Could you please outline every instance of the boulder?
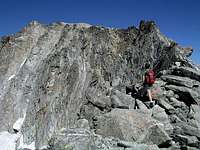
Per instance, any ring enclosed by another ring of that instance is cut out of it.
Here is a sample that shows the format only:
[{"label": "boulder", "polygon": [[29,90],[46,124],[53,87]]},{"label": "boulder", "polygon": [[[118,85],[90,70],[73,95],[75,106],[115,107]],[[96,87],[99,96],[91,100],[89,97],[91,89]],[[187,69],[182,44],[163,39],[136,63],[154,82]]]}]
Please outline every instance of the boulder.
[{"label": "boulder", "polygon": [[174,97],[171,97],[168,99],[170,104],[171,105],[175,108],[182,108],[186,106],[185,103],[180,101]]},{"label": "boulder", "polygon": [[[160,123],[151,117],[151,113],[147,112],[133,110],[117,109],[113,109],[111,112],[101,116],[97,117],[96,125],[96,133],[107,137],[111,136],[120,138],[121,140],[134,141],[138,141],[144,143],[158,144],[161,145],[165,143],[167,143],[171,140],[167,133],[165,132],[163,124]],[[145,139],[150,139],[148,140],[143,140]],[[142,139],[140,138],[143,137]]]},{"label": "boulder", "polygon": [[111,106],[114,108],[120,108],[129,109],[130,106],[133,105],[133,104],[135,100],[135,99],[130,96],[132,95],[126,95],[126,94],[121,92],[117,90],[113,90],[111,93]]},{"label": "boulder", "polygon": [[143,103],[145,102],[140,101],[142,100],[136,99],[135,102],[135,108],[140,110],[141,111],[148,112],[149,110],[145,104]]},{"label": "boulder", "polygon": [[192,136],[188,136],[180,135],[176,135],[176,141],[177,141],[181,144],[179,145],[185,146],[189,146],[193,147],[200,148],[200,143],[197,138],[198,137]]},{"label": "boulder", "polygon": [[200,138],[200,129],[197,127],[192,126],[188,124],[185,122],[181,122],[177,123],[175,128],[177,128],[180,130],[174,134],[177,135],[175,134],[179,134],[183,135],[196,136],[198,138]]},{"label": "boulder", "polygon": [[49,140],[48,145],[46,150],[86,150],[90,149],[95,150],[99,149],[104,150],[119,150],[130,149],[145,150],[159,150],[159,148],[155,145],[150,145],[140,144],[133,142],[120,141],[120,140],[112,138],[103,138],[99,135],[95,134],[88,130],[84,129],[80,129],[76,128],[77,129],[63,129],[57,133],[53,135],[51,139]]},{"label": "boulder", "polygon": [[100,115],[102,113],[101,110],[96,107],[92,106],[94,105],[88,104],[87,105],[83,105],[81,108],[79,116],[81,119],[85,119],[89,121],[89,126],[92,127],[93,127],[93,120],[96,115]]},{"label": "boulder", "polygon": [[77,128],[81,128],[88,129],[89,131],[90,128],[88,120],[84,119],[79,119],[76,124],[78,124],[76,126]]},{"label": "boulder", "polygon": [[193,119],[197,122],[195,122],[197,127],[200,129],[200,107],[197,105],[192,105],[191,110],[192,113],[193,111],[192,115]]},{"label": "boulder", "polygon": [[200,82],[200,72],[197,70],[193,68],[187,67],[182,67],[184,66],[180,67],[177,67],[173,68],[173,70],[172,74],[185,77],[188,77],[192,79],[196,80]]},{"label": "boulder", "polygon": [[200,82],[199,82],[195,80],[193,80],[187,77],[184,77],[172,75],[165,75],[160,78],[169,84],[171,84],[179,86],[183,86],[191,88],[197,85],[200,85]]},{"label": "boulder", "polygon": [[105,149],[113,146],[114,144],[114,142],[110,144],[109,143],[108,141],[101,141],[101,139],[100,137],[95,135],[88,130],[84,129],[80,129],[76,128],[78,129],[61,129],[63,130],[59,132],[52,136],[53,137],[49,140],[48,149],[49,150],[79,150],[98,149]]},{"label": "boulder", "polygon": [[173,91],[171,90],[167,90],[166,92],[166,89],[164,95],[168,98],[174,97],[175,95]]},{"label": "boulder", "polygon": [[109,109],[111,106],[111,101],[110,97],[103,96],[101,97],[94,97],[88,101],[90,102],[96,107],[100,109],[100,110]]},{"label": "boulder", "polygon": [[184,150],[199,150],[199,148],[192,147],[188,146],[182,146],[184,147],[180,147]]},{"label": "boulder", "polygon": [[153,107],[152,110],[152,117],[156,120],[157,120],[163,124],[164,126],[164,130],[170,135],[173,131],[173,127],[170,123],[169,117],[168,116],[165,111],[165,109],[161,108],[161,107],[157,105]]},{"label": "boulder", "polygon": [[180,99],[188,105],[190,106],[192,104],[197,104],[199,103],[200,95],[195,91],[190,88],[184,87],[182,86],[168,85],[167,84],[166,89],[172,90],[179,95]]},{"label": "boulder", "polygon": [[155,144],[159,146],[157,147],[169,147],[171,144],[171,139],[168,134],[167,134],[163,128],[163,124],[157,124],[153,126],[152,126],[146,131],[144,135],[141,135],[140,139],[136,142],[150,144]]},{"label": "boulder", "polygon": [[158,146],[156,145],[152,145],[140,144],[136,144],[130,148],[126,148],[125,150],[159,150]]},{"label": "boulder", "polygon": [[163,99],[158,101],[159,106],[160,106],[165,109],[165,111],[169,114],[174,114],[175,112],[175,108],[166,101],[166,99]]}]

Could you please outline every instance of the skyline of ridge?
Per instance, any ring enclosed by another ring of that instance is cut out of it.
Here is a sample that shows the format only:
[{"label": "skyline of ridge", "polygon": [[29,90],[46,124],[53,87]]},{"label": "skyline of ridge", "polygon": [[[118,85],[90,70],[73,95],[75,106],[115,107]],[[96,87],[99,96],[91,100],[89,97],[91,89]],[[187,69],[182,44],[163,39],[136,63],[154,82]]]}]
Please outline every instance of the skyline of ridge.
[{"label": "skyline of ridge", "polygon": [[141,20],[153,20],[159,28],[162,34],[178,43],[179,44],[184,47],[188,47],[189,46],[193,47],[194,51],[191,57],[194,63],[200,64],[200,20],[198,19],[200,16],[200,1],[196,0],[191,1],[183,0],[162,0],[164,1],[154,0],[150,1],[146,0],[111,0],[109,1],[105,0],[97,1],[87,0],[83,1],[79,0],[61,0],[57,1],[51,0],[45,0],[41,1],[37,0],[32,0],[28,1],[24,0],[18,1],[7,0],[1,2],[0,9],[0,17],[2,21],[0,25],[0,36],[11,34],[13,34],[19,31],[27,24],[32,20],[36,20],[44,24],[49,24],[53,22],[83,23],[95,25],[99,25],[107,27],[118,28],[126,28],[130,26],[137,26]]}]

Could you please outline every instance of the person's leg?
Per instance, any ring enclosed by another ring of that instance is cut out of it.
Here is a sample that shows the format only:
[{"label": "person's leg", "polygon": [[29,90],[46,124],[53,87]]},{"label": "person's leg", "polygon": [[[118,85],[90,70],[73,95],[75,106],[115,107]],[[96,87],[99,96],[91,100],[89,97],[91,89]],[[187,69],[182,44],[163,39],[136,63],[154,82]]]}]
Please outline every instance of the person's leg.
[{"label": "person's leg", "polygon": [[139,96],[141,97],[145,97],[147,94],[148,85],[144,84],[143,83],[143,87],[138,91]]},{"label": "person's leg", "polygon": [[149,108],[153,108],[154,104],[152,98],[152,94],[150,89],[148,89],[147,92],[148,92],[148,96],[150,103],[149,104]]},{"label": "person's leg", "polygon": [[152,101],[152,97],[151,90],[149,89],[147,90],[148,94],[148,96],[151,103]]},{"label": "person's leg", "polygon": [[134,100],[135,103],[134,104],[134,109],[138,109],[138,105],[135,97]]}]

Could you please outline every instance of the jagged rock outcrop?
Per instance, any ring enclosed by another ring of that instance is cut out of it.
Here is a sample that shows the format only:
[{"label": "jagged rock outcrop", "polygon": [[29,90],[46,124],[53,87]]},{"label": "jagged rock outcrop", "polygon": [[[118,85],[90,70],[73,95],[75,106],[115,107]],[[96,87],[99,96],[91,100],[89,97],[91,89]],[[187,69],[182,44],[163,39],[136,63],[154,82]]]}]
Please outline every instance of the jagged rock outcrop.
[{"label": "jagged rock outcrop", "polygon": [[[192,48],[183,48],[171,40],[162,35],[155,23],[151,21],[147,22],[141,21],[139,28],[133,27],[126,29],[115,29],[98,26],[93,26],[86,24],[77,24],[55,23],[48,25],[43,25],[35,21],[33,21],[22,30],[14,35],[2,37],[0,43],[0,143],[6,143],[5,135],[13,136],[12,144],[21,150],[26,149],[88,149],[92,149],[92,145],[97,149],[154,149],[179,149],[187,148],[200,149],[200,109],[199,105],[200,99],[200,70],[186,58],[192,54]],[[152,109],[149,110],[140,99],[135,99],[125,93],[126,86],[134,84],[141,81],[144,71],[144,66],[146,62],[150,62],[155,69],[158,76],[157,80],[152,88],[154,99],[158,100],[158,105]],[[119,141],[104,144],[112,139]],[[130,146],[118,146],[127,142]],[[98,147],[97,141],[104,147]],[[136,104],[138,109],[134,110]],[[100,136],[101,140],[95,137]]]}]

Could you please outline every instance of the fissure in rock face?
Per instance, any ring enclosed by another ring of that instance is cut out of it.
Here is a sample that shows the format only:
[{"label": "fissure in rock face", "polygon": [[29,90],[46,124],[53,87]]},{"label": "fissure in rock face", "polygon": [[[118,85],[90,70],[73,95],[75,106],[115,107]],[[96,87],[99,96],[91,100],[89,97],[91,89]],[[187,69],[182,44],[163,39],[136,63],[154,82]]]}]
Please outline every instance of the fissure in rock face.
[{"label": "fissure in rock face", "polygon": [[[35,21],[29,24],[21,31],[13,35],[1,37],[0,44],[0,143],[5,143],[6,137],[10,136],[14,139],[9,145],[21,149],[89,149],[127,149],[131,147],[137,149],[181,149],[200,148],[200,116],[199,118],[200,109],[199,105],[200,99],[200,72],[197,66],[194,65],[186,58],[192,54],[192,48],[183,48],[173,41],[162,35],[153,21],[141,21],[139,27],[130,27],[126,29],[118,29],[108,28],[86,24],[77,24],[55,23],[48,25],[43,25]],[[156,83],[152,87],[154,99],[158,100],[158,104],[151,109],[148,109],[141,99],[136,99],[126,94],[125,87],[142,81],[142,76],[145,70],[144,66],[146,62],[150,62],[157,75]],[[134,109],[136,102],[139,109]],[[7,145],[5,145],[0,149],[4,150]]]}]

